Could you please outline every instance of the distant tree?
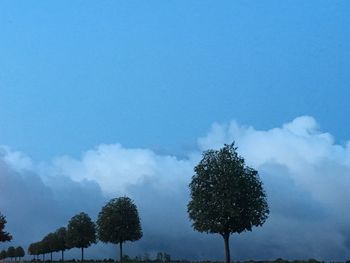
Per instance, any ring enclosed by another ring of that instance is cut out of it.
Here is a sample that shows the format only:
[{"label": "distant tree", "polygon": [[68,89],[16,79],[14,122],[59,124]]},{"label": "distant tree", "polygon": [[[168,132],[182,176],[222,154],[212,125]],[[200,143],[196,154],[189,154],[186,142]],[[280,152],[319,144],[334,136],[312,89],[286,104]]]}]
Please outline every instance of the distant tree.
[{"label": "distant tree", "polygon": [[7,254],[7,257],[11,258],[11,262],[16,255],[16,252],[14,247],[12,246],[10,246],[7,251],[6,256]]},{"label": "distant tree", "polygon": [[143,261],[147,262],[150,261],[150,256],[148,252],[145,252],[143,256]]},{"label": "distant tree", "polygon": [[96,243],[96,228],[94,223],[89,216],[85,213],[81,213],[73,217],[72,217],[68,224],[67,231],[67,245],[71,248],[75,247],[81,249],[81,261],[84,261],[84,249],[90,246],[91,244]]},{"label": "distant tree", "polygon": [[36,257],[38,254],[38,250],[36,244],[37,243],[31,243],[28,248],[28,253],[29,255],[33,255],[34,257],[35,260],[36,258]]},{"label": "distant tree", "polygon": [[166,262],[170,262],[171,261],[171,257],[170,254],[164,253],[163,256],[163,260]]},{"label": "distant tree", "polygon": [[129,256],[125,254],[124,256],[123,254],[123,262],[131,262],[132,261],[130,257],[131,256]]},{"label": "distant tree", "polygon": [[47,240],[44,239],[39,242],[37,242],[38,250],[39,255],[42,255],[42,260],[45,261],[45,255],[50,252],[49,242],[48,244]]},{"label": "distant tree", "polygon": [[237,148],[232,145],[225,145],[219,150],[209,150],[203,153],[203,158],[194,169],[195,173],[189,186],[191,193],[191,199],[188,205],[188,211],[190,219],[192,220],[194,229],[200,232],[213,233],[218,233],[223,236],[225,247],[225,255],[226,263],[230,262],[229,238],[231,233],[240,233],[247,230],[251,231],[253,226],[262,226],[268,217],[269,211],[265,193],[257,171],[245,165],[244,159],[236,152]]},{"label": "distant tree", "polygon": [[7,254],[6,250],[2,250],[0,253],[0,260],[6,259],[7,258]]},{"label": "distant tree", "polygon": [[57,251],[61,251],[61,260],[64,261],[64,251],[68,248],[66,240],[67,240],[67,231],[65,227],[61,227],[55,231],[56,239],[56,243],[55,248],[56,246]]},{"label": "distant tree", "polygon": [[57,237],[55,233],[49,233],[43,238],[42,242],[44,246],[45,250],[46,253],[50,253],[50,260],[52,263],[52,256],[53,252],[54,252],[58,251],[57,246]]},{"label": "distant tree", "polygon": [[156,257],[156,261],[163,262],[163,253],[162,252],[158,252]]},{"label": "distant tree", "polygon": [[5,216],[3,216],[0,212],[0,242],[4,242],[12,240],[12,236],[7,232],[4,231],[5,226],[7,222]]},{"label": "distant tree", "polygon": [[15,249],[15,256],[19,258],[19,259],[25,256],[25,252],[23,248],[20,246],[16,248]]},{"label": "distant tree", "polygon": [[163,262],[170,262],[171,260],[171,259],[170,255],[164,252],[158,252],[156,257],[156,261]]},{"label": "distant tree", "polygon": [[110,201],[103,207],[98,216],[97,223],[97,229],[98,237],[102,242],[107,243],[119,244],[120,252],[120,262],[122,263],[123,259],[122,246],[124,242],[129,241],[135,241],[140,239],[143,235],[137,208],[131,199],[127,197],[122,197],[118,198],[115,198]]}]

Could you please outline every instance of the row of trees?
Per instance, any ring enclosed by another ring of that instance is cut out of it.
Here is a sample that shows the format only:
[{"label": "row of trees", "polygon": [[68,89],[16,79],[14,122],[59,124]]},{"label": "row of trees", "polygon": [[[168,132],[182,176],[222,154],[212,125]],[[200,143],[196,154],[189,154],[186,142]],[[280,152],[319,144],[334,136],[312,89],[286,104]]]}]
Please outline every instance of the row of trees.
[{"label": "row of trees", "polygon": [[[220,234],[224,240],[226,263],[230,263],[229,238],[231,234],[251,231],[254,226],[262,226],[268,217],[269,211],[265,192],[257,171],[246,165],[244,159],[237,152],[233,142],[231,145],[225,145],[219,150],[209,150],[203,153],[203,157],[199,163],[194,169],[195,173],[189,186],[191,199],[187,207],[189,216],[193,223],[193,228],[199,232],[214,233]],[[48,234],[42,241],[31,244],[29,248],[30,254],[35,255],[50,253],[52,258],[52,252],[62,251],[62,260],[64,249],[81,248],[83,262],[84,256],[84,249],[97,242],[97,238],[106,243],[120,244],[120,262],[123,262],[122,246],[125,241],[136,241],[142,237],[142,231],[136,206],[130,198],[126,197],[113,199],[104,206],[98,216],[96,225],[87,214],[81,213],[75,216],[70,220],[66,230],[62,228],[63,235],[59,238],[58,231]],[[10,241],[12,236],[3,230],[7,220],[0,214],[0,241]]]},{"label": "row of trees", "polygon": [[28,253],[37,257],[36,259],[38,259],[39,255],[42,255],[43,259],[44,261],[45,259],[45,254],[50,253],[50,257],[52,262],[52,253],[55,252],[61,251],[62,253],[62,262],[64,259],[64,251],[68,248],[67,245],[67,232],[65,227],[60,227],[62,228],[58,228],[55,232],[47,234],[41,241],[30,244],[28,248]]},{"label": "row of trees", "polygon": [[15,247],[11,246],[6,250],[2,250],[0,253],[0,260],[7,259],[7,258],[11,258],[11,261],[14,257],[15,259],[16,262],[18,257],[19,259],[25,256],[25,252],[23,248],[19,246],[20,247]]},{"label": "row of trees", "polygon": [[52,262],[52,253],[61,251],[62,255],[62,262],[64,259],[64,251],[68,249],[75,248],[81,249],[81,261],[84,261],[84,249],[95,243],[99,240],[105,243],[119,244],[120,252],[120,263],[123,259],[122,246],[125,241],[135,241],[140,239],[143,235],[137,208],[131,199],[127,197],[114,198],[102,208],[98,216],[96,225],[86,213],[80,213],[71,218],[66,228],[62,227],[56,230],[55,232],[47,234],[41,241],[30,244],[28,250],[29,254],[36,256],[42,255],[45,260],[45,254],[50,253],[50,258]]}]

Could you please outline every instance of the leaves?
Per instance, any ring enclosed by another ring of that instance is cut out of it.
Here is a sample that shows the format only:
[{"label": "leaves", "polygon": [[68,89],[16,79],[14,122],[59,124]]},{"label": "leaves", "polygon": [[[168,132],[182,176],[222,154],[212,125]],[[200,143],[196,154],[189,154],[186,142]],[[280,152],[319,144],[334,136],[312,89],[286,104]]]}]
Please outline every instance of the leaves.
[{"label": "leaves", "polygon": [[261,226],[267,218],[269,211],[265,193],[257,171],[245,165],[244,159],[238,155],[236,146],[232,145],[226,145],[221,149],[217,151],[211,150],[204,152],[202,159],[194,169],[195,173],[189,186],[191,191],[191,200],[188,205],[188,211],[190,219],[192,220],[194,229],[201,232],[225,234],[234,233],[240,233],[247,230],[250,232],[253,226]]},{"label": "leaves", "polygon": [[72,217],[68,224],[67,231],[67,243],[70,248],[74,247],[81,248],[86,248],[90,246],[91,244],[96,243],[96,228],[94,223],[91,219],[87,214],[83,212],[73,217]]},{"label": "leaves", "polygon": [[125,242],[126,241],[135,241],[140,239],[143,235],[137,208],[131,199],[127,197],[121,197],[113,199],[104,206],[98,216],[97,225],[97,230],[99,239],[104,242],[108,242],[116,244]]}]

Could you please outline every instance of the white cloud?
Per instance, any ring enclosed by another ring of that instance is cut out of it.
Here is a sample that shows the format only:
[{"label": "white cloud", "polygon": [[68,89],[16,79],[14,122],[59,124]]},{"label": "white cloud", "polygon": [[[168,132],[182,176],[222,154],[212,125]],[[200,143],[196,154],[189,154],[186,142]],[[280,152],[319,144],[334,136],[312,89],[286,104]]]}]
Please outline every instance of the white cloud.
[{"label": "white cloud", "polygon": [[[5,179],[9,180],[10,173],[19,180],[28,177],[29,170],[38,181],[37,173],[45,184],[37,183],[35,191],[50,196],[41,207],[48,207],[48,203],[53,202],[56,210],[56,217],[67,218],[66,206],[72,206],[70,213],[83,209],[96,213],[103,204],[101,189],[108,198],[126,194],[131,196],[139,207],[145,234],[144,239],[129,248],[137,254],[147,251],[167,250],[175,256],[182,257],[221,258],[221,244],[215,236],[199,234],[192,231],[186,212],[186,205],[188,201],[188,184],[193,173],[193,168],[200,159],[201,151],[211,148],[220,148],[223,144],[235,141],[239,152],[246,160],[247,164],[259,171],[266,189],[271,210],[271,215],[263,228],[255,229],[253,233],[243,234],[233,240],[236,258],[275,258],[279,257],[300,258],[318,257],[322,259],[342,260],[350,256],[350,212],[346,209],[350,201],[348,190],[350,183],[350,143],[338,146],[330,134],[321,130],[315,119],[309,116],[302,116],[279,127],[268,130],[257,130],[250,126],[243,126],[234,121],[227,124],[214,124],[206,136],[198,139],[198,151],[189,153],[187,158],[180,159],[175,156],[158,154],[148,149],[130,149],[117,144],[99,146],[86,152],[78,159],[67,156],[55,158],[51,163],[36,165],[24,154],[2,147],[0,158],[8,168]],[[0,195],[5,200],[9,200],[15,193],[6,191]],[[179,240],[187,245],[178,246]],[[26,191],[30,195],[30,186]],[[16,211],[9,213],[15,215]]]}]

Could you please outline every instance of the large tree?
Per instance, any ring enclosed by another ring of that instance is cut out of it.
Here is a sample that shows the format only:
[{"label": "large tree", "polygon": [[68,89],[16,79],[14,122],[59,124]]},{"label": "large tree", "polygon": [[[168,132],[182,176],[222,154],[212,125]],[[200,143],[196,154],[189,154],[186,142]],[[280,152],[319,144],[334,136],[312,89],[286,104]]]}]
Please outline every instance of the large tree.
[{"label": "large tree", "polygon": [[87,214],[83,212],[73,217],[72,217],[68,224],[67,229],[67,245],[71,248],[75,247],[81,249],[81,261],[84,261],[84,249],[90,246],[91,244],[96,243],[96,229],[95,224]]},{"label": "large tree", "polygon": [[257,171],[246,165],[244,159],[238,155],[236,146],[232,145],[225,145],[219,150],[209,150],[203,153],[203,157],[199,163],[194,169],[195,173],[190,184],[191,199],[188,205],[188,211],[190,219],[192,220],[194,229],[200,232],[215,233],[222,235],[225,247],[225,255],[226,263],[230,262],[229,238],[231,233],[240,233],[244,231],[251,231],[253,226],[262,226],[268,217],[269,211],[265,192]]},{"label": "large tree", "polygon": [[140,239],[143,236],[140,220],[136,206],[130,198],[126,197],[121,197],[113,199],[104,206],[98,215],[97,226],[98,238],[103,242],[108,243],[119,244],[120,252],[120,262],[123,262],[122,246],[124,242],[129,241],[135,241]]},{"label": "large tree", "polygon": [[5,216],[3,216],[0,212],[0,242],[4,242],[12,240],[12,236],[7,232],[4,231],[5,226],[7,222]]}]

